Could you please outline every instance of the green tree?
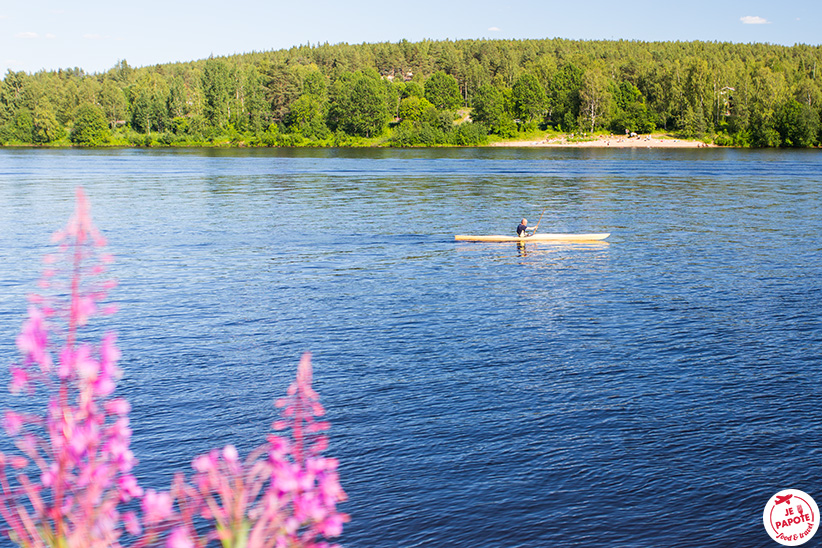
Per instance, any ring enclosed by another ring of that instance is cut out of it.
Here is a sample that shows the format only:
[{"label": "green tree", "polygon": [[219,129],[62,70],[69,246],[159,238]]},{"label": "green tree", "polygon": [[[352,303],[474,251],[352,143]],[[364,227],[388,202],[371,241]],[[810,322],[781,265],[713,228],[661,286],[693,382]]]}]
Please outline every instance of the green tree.
[{"label": "green tree", "polygon": [[174,76],[169,83],[169,94],[167,100],[167,110],[170,117],[177,118],[185,116],[188,112],[187,104],[188,100],[186,86],[183,78],[179,76]]},{"label": "green tree", "polygon": [[625,81],[613,85],[611,90],[613,111],[611,117],[610,126],[611,130],[617,133],[629,132],[650,133],[655,127],[652,116],[648,111],[644,98],[638,88],[629,82]]},{"label": "green tree", "polygon": [[387,103],[387,93],[382,80],[376,72],[357,72],[338,82],[330,112],[329,120],[334,130],[338,128],[350,134],[367,137],[373,137],[379,135],[384,129],[387,123],[389,115],[389,109]]},{"label": "green tree", "polygon": [[0,121],[8,121],[12,119],[16,111],[23,106],[24,97],[25,91],[28,85],[28,75],[24,72],[15,72],[8,70],[0,88]]},{"label": "green tree", "polygon": [[431,106],[423,110],[421,118],[421,123],[439,131],[444,135],[450,133],[454,127],[454,118],[451,111],[442,111],[433,106]]},{"label": "green tree", "polygon": [[250,66],[246,73],[246,102],[245,107],[248,114],[248,128],[256,133],[262,132],[267,125],[267,122],[270,118],[270,110],[265,99],[265,88],[263,84],[262,77],[256,67]]},{"label": "green tree", "polygon": [[495,86],[488,84],[480,87],[476,92],[473,98],[472,111],[472,120],[482,124],[487,128],[489,132],[505,137],[513,136],[516,132],[516,126],[512,118],[505,108],[505,98],[502,92]]},{"label": "green tree", "polygon": [[263,81],[265,82],[266,98],[271,110],[272,120],[279,122],[284,120],[287,115],[290,103],[303,94],[303,85],[300,74],[292,67],[282,62],[268,67],[263,73]]},{"label": "green tree", "polygon": [[754,146],[768,147],[779,146],[781,139],[776,128],[776,110],[790,98],[789,89],[783,73],[773,71],[770,67],[762,66],[753,70],[751,79],[750,102],[751,114],[749,123]]},{"label": "green tree", "polygon": [[392,146],[405,147],[409,147],[419,145],[421,141],[419,134],[418,124],[410,120],[402,120],[393,130],[390,142]]},{"label": "green tree", "polygon": [[403,120],[421,121],[425,111],[433,106],[427,99],[414,96],[410,96],[401,100],[398,111],[398,117]]},{"label": "green tree", "polygon": [[424,88],[425,98],[438,109],[443,110],[453,110],[459,107],[462,101],[457,80],[452,76],[447,74],[443,71],[438,71],[425,81]]},{"label": "green tree", "polygon": [[203,113],[207,121],[213,128],[222,129],[229,123],[229,90],[231,86],[229,68],[225,61],[209,57],[205,64],[202,77],[202,87],[204,99]]},{"label": "green tree", "polygon": [[328,100],[328,85],[327,78],[318,70],[313,70],[306,75],[303,81],[303,94],[312,96],[322,103]]},{"label": "green tree", "polygon": [[65,134],[63,129],[57,121],[56,117],[48,104],[35,107],[33,117],[32,138],[33,142],[40,144],[47,144],[62,138]]},{"label": "green tree", "polygon": [[691,139],[697,137],[702,137],[707,130],[707,124],[703,113],[699,104],[695,106],[688,105],[680,121],[680,134],[685,138]]},{"label": "green tree", "polygon": [[168,84],[164,76],[158,73],[141,73],[134,85],[130,87],[129,91],[131,99],[131,126],[136,130],[148,134],[154,131],[164,132],[169,126],[168,98],[169,94]]},{"label": "green tree", "polygon": [[101,108],[88,102],[79,106],[75,115],[74,127],[72,129],[70,138],[74,144],[82,146],[97,146],[105,144],[109,135],[109,128],[104,114]]},{"label": "green tree", "polygon": [[542,86],[534,75],[529,73],[524,73],[517,80],[513,87],[512,92],[514,104],[514,113],[520,120],[527,123],[537,120],[542,120],[546,109],[546,97],[545,92]]},{"label": "green tree", "polygon": [[605,125],[605,120],[608,110],[610,98],[610,94],[608,90],[608,79],[599,67],[590,69],[583,75],[583,83],[580,93],[580,106],[579,123],[580,127],[592,132],[597,128]]},{"label": "green tree", "polygon": [[405,82],[404,89],[402,94],[402,98],[413,97],[424,98],[425,94],[424,87],[417,82],[413,81]]},{"label": "green tree", "polygon": [[143,133],[150,134],[152,127],[156,127],[156,112],[149,90],[141,90],[139,94],[136,98],[132,106],[132,110],[131,125],[135,130]]},{"label": "green tree", "polygon": [[782,145],[789,147],[807,147],[815,143],[819,128],[819,113],[807,105],[801,104],[794,99],[790,99],[778,107],[775,118],[775,129],[779,133]]},{"label": "green tree", "polygon": [[476,123],[470,122],[460,124],[454,131],[454,144],[461,146],[474,146],[484,144],[488,142],[488,138],[487,133],[483,125]]},{"label": "green tree", "polygon": [[472,57],[465,68],[465,71],[463,76],[464,98],[466,104],[472,104],[473,96],[481,86],[491,83],[491,76],[482,66],[476,58]]},{"label": "green tree", "polygon": [[79,80],[76,93],[77,93],[76,97],[78,104],[85,103],[96,103],[99,99],[102,89],[102,85],[96,79],[87,77]]},{"label": "green tree", "polygon": [[287,121],[289,127],[306,137],[324,138],[328,136],[329,131],[325,123],[325,113],[324,106],[316,96],[309,94],[305,94],[291,103]]},{"label": "green tree", "polygon": [[128,113],[128,102],[123,91],[113,79],[106,79],[103,84],[99,96],[99,104],[103,110],[110,127],[114,128],[117,123],[126,120]]},{"label": "green tree", "polygon": [[752,145],[756,147],[776,147],[780,145],[781,139],[779,132],[776,130],[774,117],[756,109],[750,118],[750,140]]},{"label": "green tree", "polygon": [[551,82],[550,87],[547,91],[547,103],[548,119],[555,126],[561,125],[565,130],[573,130],[576,126],[576,121],[580,112],[580,91],[582,87],[583,71],[572,63],[566,63],[559,68]]},{"label": "green tree", "polygon": [[13,128],[13,138],[18,141],[25,143],[29,143],[32,142],[34,127],[34,119],[31,112],[28,109],[22,108],[17,110],[14,116]]},{"label": "green tree", "polygon": [[65,126],[69,126],[73,124],[73,117],[77,111],[77,107],[80,105],[78,97],[78,87],[75,81],[69,78],[59,78],[59,82],[55,88],[55,104],[53,109],[57,118],[58,122]]},{"label": "green tree", "polygon": [[135,71],[128,63],[126,60],[119,60],[111,70],[106,74],[116,80],[121,86],[125,86],[129,84]]},{"label": "green tree", "polygon": [[684,91],[684,98],[688,105],[690,105],[695,113],[701,112],[707,128],[708,120],[706,116],[710,116],[712,110],[711,106],[713,102],[711,95],[714,87],[712,84],[713,75],[713,71],[705,57],[701,58],[692,58],[685,72]]},{"label": "green tree", "polygon": [[678,93],[677,88],[674,84],[674,77],[669,66],[655,64],[648,68],[639,79],[637,86],[646,99],[647,109],[656,126],[667,129],[669,123],[674,117],[674,97]]}]

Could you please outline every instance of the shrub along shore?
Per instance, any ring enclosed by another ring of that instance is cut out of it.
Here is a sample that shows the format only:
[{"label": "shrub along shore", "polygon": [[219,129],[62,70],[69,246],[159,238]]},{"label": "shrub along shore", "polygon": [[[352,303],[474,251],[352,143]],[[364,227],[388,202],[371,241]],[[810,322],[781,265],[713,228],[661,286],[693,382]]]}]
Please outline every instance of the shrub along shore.
[{"label": "shrub along shore", "polygon": [[[0,86],[0,146],[227,147],[474,146],[510,142],[540,146],[675,146],[671,141],[747,147],[814,147],[822,144],[822,84],[816,70],[822,63],[821,46],[682,42],[586,41],[548,39],[432,41],[365,44],[322,44],[137,68],[123,60],[104,73],[88,74],[79,68],[33,73],[8,71]],[[671,136],[663,142],[657,138],[630,140],[630,134]]]}]

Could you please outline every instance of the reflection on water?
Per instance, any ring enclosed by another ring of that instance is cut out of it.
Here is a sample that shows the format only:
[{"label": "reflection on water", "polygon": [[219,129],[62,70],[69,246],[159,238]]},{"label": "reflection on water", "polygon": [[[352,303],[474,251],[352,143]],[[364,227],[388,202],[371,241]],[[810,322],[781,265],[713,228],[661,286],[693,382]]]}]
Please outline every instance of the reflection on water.
[{"label": "reflection on water", "polygon": [[[822,354],[820,220],[820,156],[813,151],[448,149],[444,150],[208,150],[0,151],[0,349],[8,362],[49,235],[69,217],[75,184],[85,185],[95,219],[115,253],[121,311],[108,325],[119,332],[126,374],[118,389],[130,399],[139,477],[146,487],[161,488],[196,454],[230,442],[247,449],[262,441],[302,351],[313,351],[316,383],[332,423],[330,452],[341,460],[342,482],[351,499],[342,509],[354,516],[341,541],[350,548],[396,546],[766,546],[771,543],[758,517],[770,496],[787,485],[811,493],[822,484],[816,446],[822,396],[815,369]],[[539,228],[548,232],[612,232],[608,242],[473,243],[452,241],[455,233],[494,235],[528,212],[531,217],[546,208]],[[707,499],[722,507],[723,527],[706,508]]]},{"label": "reflection on water", "polygon": [[[607,249],[610,244],[605,241],[561,241],[534,242],[523,242],[519,241],[515,243],[519,257],[524,257],[530,254],[546,254],[564,252],[575,250],[597,250],[601,251]],[[506,244],[507,248],[511,244]]]}]

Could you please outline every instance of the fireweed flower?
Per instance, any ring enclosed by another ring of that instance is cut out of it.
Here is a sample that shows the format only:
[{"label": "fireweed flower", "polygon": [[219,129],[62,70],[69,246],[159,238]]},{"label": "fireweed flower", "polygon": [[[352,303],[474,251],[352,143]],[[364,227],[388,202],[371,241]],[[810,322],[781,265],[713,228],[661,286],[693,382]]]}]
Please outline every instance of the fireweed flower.
[{"label": "fireweed flower", "polygon": [[22,546],[118,547],[122,527],[118,504],[143,494],[134,477],[128,474],[136,462],[129,448],[131,432],[128,426],[128,407],[120,400],[109,398],[121,373],[117,365],[119,357],[114,334],[105,335],[99,344],[81,340],[81,329],[99,312],[98,305],[116,283],[103,278],[110,257],[101,253],[104,240],[91,221],[88,203],[82,191],[78,188],[75,212],[66,227],[53,236],[58,251],[43,261],[48,265],[39,284],[42,294],[31,295],[28,316],[16,341],[23,360],[12,367],[10,390],[14,393],[44,392],[48,402],[45,414],[36,416],[7,411],[3,426],[24,456],[0,458],[0,514],[8,524],[10,538]]},{"label": "fireweed flower", "polygon": [[[6,535],[22,547],[97,548],[120,548],[124,532],[133,537],[132,547],[163,546],[170,548],[203,548],[216,539],[226,548],[330,548],[323,539],[338,536],[349,516],[336,510],[337,503],[347,499],[338,481],[337,461],[320,455],[329,445],[323,432],[329,424],[317,419],[325,414],[312,385],[311,355],[305,354],[300,361],[296,379],[277,406],[283,408],[282,419],[272,425],[275,430],[290,430],[290,436],[270,434],[266,442],[243,459],[233,444],[197,457],[192,462],[194,473],[190,482],[178,471],[168,492],[144,491],[131,473],[137,462],[130,448],[129,402],[113,396],[121,372],[117,364],[120,354],[114,333],[105,334],[97,345],[81,339],[81,329],[97,315],[114,313],[115,306],[100,304],[116,283],[103,278],[112,256],[102,252],[105,241],[91,221],[88,203],[81,189],[77,190],[77,207],[67,226],[52,236],[58,251],[43,258],[47,267],[39,284],[44,293],[31,295],[28,316],[16,341],[23,360],[11,367],[10,392],[32,394],[43,390],[48,400],[43,415],[6,411],[1,424],[22,455],[0,455],[0,516],[7,525]],[[120,512],[120,504],[138,502],[143,518],[132,510]]]},{"label": "fireweed flower", "polygon": [[[277,407],[284,407],[283,420],[275,422],[274,428],[279,430],[290,428],[290,438],[271,434],[266,443],[253,451],[242,461],[233,445],[196,457],[191,464],[195,472],[190,485],[180,486],[178,492],[178,505],[189,509],[191,515],[214,522],[216,528],[205,537],[199,537],[195,544],[201,546],[216,537],[225,548],[253,547],[260,548],[287,546],[316,547],[331,546],[321,539],[337,537],[350,517],[336,510],[337,503],[347,499],[339,483],[336,459],[321,458],[320,453],[327,447],[327,440],[318,433],[328,428],[328,423],[315,420],[325,413],[318,401],[318,395],[311,387],[311,362],[309,354],[304,354],[299,365],[297,379],[288,390],[288,397],[277,402]],[[186,529],[190,538],[197,537],[193,523],[188,523]]]}]

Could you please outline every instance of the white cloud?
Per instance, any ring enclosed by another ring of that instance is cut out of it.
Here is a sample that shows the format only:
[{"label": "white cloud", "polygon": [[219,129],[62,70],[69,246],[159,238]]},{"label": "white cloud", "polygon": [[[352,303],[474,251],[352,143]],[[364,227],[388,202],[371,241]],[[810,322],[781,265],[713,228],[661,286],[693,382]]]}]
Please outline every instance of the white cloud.
[{"label": "white cloud", "polygon": [[500,28],[496,27],[491,27],[487,29],[489,30],[487,31],[495,32],[499,32],[500,30]]},{"label": "white cloud", "polygon": [[757,16],[744,16],[740,18],[740,19],[743,24],[770,24],[770,22],[764,18]]},{"label": "white cloud", "polygon": [[20,32],[15,35],[15,37],[19,38],[28,39],[35,39],[39,37],[38,33],[32,32]]}]

